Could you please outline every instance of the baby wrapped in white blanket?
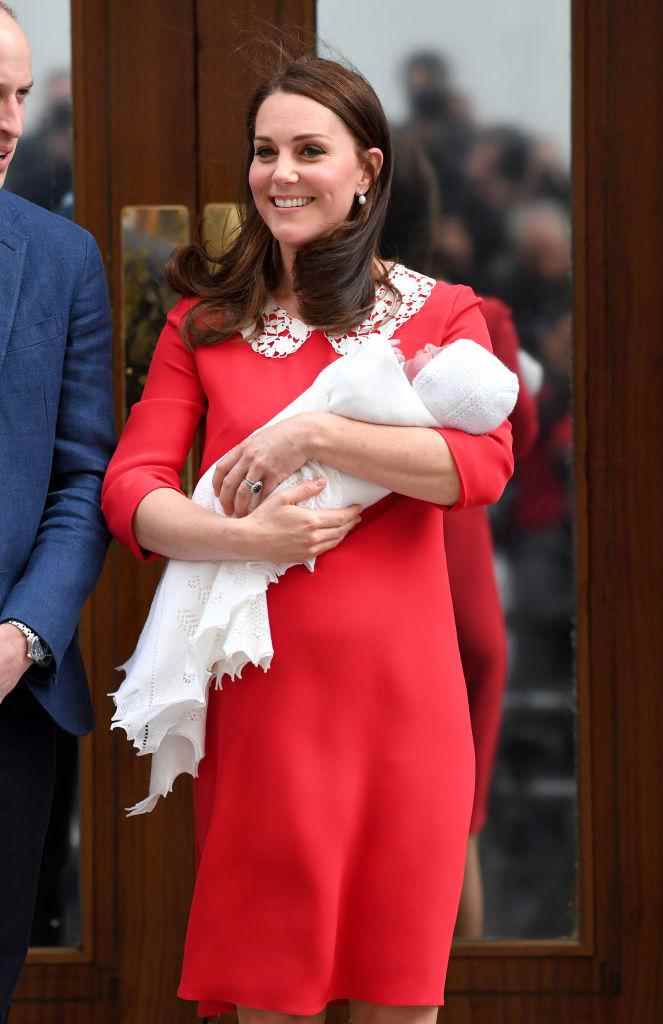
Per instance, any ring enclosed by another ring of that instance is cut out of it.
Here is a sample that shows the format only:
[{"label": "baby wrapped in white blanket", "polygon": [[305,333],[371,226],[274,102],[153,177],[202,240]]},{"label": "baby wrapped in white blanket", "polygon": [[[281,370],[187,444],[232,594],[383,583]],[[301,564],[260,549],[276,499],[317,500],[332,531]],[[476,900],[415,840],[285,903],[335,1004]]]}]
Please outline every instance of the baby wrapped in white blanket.
[{"label": "baby wrapped in white blanket", "polygon": [[[130,809],[130,815],[152,811],[160,795],[168,794],[177,775],[186,772],[195,776],[204,751],[205,715],[209,682],[215,677],[219,687],[225,675],[236,678],[248,662],[267,671],[273,658],[266,591],[291,566],[260,562],[190,562],[170,560],[163,573],[135,651],[122,667],[127,675],[114,696],[116,707],[111,728],[123,728],[139,754],[152,754],[150,796]],[[440,349],[429,345],[406,364],[394,344],[377,334],[363,338],[353,351],[326,367],[307,390],[271,420],[268,426],[301,412],[324,411],[375,424],[456,428],[474,435],[495,429],[512,411],[518,395],[518,378],[491,354],[473,341],[460,339]],[[337,508],[357,504],[367,508],[388,494],[387,489],[311,461],[278,486],[287,489],[306,479],[326,478],[327,485],[309,504],[313,508]],[[193,501],[222,515],[223,511],[212,489],[213,464],[195,487]]]}]

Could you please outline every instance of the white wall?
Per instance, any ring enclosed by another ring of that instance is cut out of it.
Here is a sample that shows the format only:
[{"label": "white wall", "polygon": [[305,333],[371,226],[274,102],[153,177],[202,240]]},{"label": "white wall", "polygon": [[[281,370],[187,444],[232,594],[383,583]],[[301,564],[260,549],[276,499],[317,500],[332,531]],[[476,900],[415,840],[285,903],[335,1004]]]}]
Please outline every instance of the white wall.
[{"label": "white wall", "polygon": [[357,67],[376,89],[390,118],[400,120],[405,114],[400,73],[403,60],[415,49],[435,49],[450,57],[458,87],[472,97],[480,122],[509,121],[545,137],[551,137],[567,157],[570,147],[570,0],[317,0],[318,30],[321,38]]}]

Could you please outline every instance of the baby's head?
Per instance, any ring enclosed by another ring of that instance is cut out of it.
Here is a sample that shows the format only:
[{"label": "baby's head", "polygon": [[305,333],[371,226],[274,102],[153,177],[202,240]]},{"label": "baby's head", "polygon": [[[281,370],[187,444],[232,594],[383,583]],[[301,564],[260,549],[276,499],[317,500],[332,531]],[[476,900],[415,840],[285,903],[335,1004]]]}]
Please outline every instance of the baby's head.
[{"label": "baby's head", "polygon": [[412,358],[404,362],[403,367],[405,373],[409,381],[412,382],[422,368],[428,364],[441,350],[438,346],[428,343],[423,348],[416,352]]}]

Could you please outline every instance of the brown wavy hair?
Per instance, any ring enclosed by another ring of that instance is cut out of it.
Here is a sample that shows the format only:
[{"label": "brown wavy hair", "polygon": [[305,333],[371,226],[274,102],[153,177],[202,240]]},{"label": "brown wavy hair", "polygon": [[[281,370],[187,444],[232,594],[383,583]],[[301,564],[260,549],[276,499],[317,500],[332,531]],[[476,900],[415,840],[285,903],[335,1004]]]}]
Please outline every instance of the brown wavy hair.
[{"label": "brown wavy hair", "polygon": [[251,99],[246,116],[246,148],[240,228],[228,249],[218,258],[212,257],[201,242],[178,249],[167,268],[169,284],[182,296],[197,296],[200,300],[183,321],[183,338],[192,347],[217,343],[254,324],[258,334],[263,327],[263,310],[278,284],[282,269],[279,246],[256,208],[248,182],[249,169],[254,156],[255,123],[260,106],[272,93],[283,92],[307,96],[334,112],[342,120],[356,141],[359,157],[370,148],[378,147],[385,156],[381,172],[373,181],[364,206],[354,203],[347,220],[323,237],[317,238],[297,250],[294,263],[294,287],[303,320],[332,334],[343,334],[364,320],[374,308],[376,285],[385,285],[396,307],[401,297],[379,255],[379,243],[388,205],[392,174],[392,149],[386,117],[377,95],[363,76],[335,61],[310,55],[288,60],[258,87]]}]

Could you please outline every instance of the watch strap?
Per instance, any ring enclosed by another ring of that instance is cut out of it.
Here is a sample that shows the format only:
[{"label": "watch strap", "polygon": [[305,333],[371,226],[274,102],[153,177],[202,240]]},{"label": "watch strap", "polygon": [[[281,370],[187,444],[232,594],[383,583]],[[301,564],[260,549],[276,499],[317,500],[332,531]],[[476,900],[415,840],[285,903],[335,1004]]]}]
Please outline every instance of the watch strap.
[{"label": "watch strap", "polygon": [[[22,632],[26,639],[27,651],[27,656],[36,665],[41,667],[49,663],[52,656],[49,648],[45,641],[26,624],[20,620],[8,619],[7,622],[14,626]],[[43,653],[40,657],[35,657],[33,648],[36,642]]]}]

